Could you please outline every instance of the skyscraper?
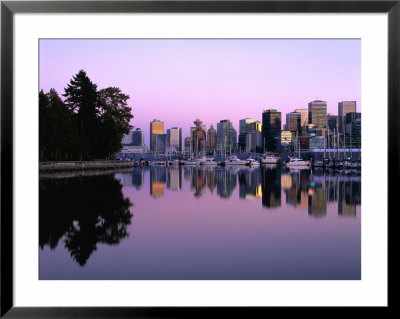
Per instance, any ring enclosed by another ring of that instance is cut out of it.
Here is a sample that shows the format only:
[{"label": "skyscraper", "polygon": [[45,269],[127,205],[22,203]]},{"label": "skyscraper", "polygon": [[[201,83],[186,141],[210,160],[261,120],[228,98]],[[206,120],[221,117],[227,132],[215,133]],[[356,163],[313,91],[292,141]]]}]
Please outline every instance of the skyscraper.
[{"label": "skyscraper", "polygon": [[306,126],[308,123],[308,109],[306,108],[302,108],[304,109],[295,109],[294,112],[302,114],[301,115],[301,126]]},{"label": "skyscraper", "polygon": [[195,126],[196,125],[195,129],[192,133],[192,148],[194,153],[197,154],[200,152],[202,152],[206,151],[206,136],[205,125],[202,125],[202,121],[198,119],[197,118],[194,122]]},{"label": "skyscraper", "polygon": [[301,120],[301,113],[293,112],[291,112],[286,114],[286,130],[291,132],[294,133],[301,130],[302,123]]},{"label": "skyscraper", "polygon": [[159,153],[165,153],[167,150],[167,134],[157,134],[156,137],[156,143],[155,141],[156,146],[155,147],[155,151]]},{"label": "skyscraper", "polygon": [[167,130],[167,143],[169,150],[170,151],[182,152],[182,132],[181,128],[175,127],[172,128]]},{"label": "skyscraper", "polygon": [[151,122],[150,123],[150,150],[154,152],[155,150],[156,152],[156,136],[162,134],[164,134],[164,122],[155,119]]},{"label": "skyscraper", "polygon": [[217,133],[212,124],[207,132],[207,138],[206,145],[207,151],[212,152],[217,149],[216,148],[217,134]]},{"label": "skyscraper", "polygon": [[337,125],[337,121],[338,117],[335,115],[329,115],[331,114],[327,115],[327,129],[329,129],[332,133],[335,129],[336,130]]},{"label": "skyscraper", "polygon": [[144,146],[144,135],[143,131],[139,128],[138,128],[134,131],[132,131],[132,145],[135,146]]},{"label": "skyscraper", "polygon": [[257,131],[261,132],[261,126],[262,128],[261,122],[255,119],[247,118],[239,120],[239,140],[238,142],[239,150],[244,150],[248,148],[246,145],[246,133],[250,132],[251,131]]},{"label": "skyscraper", "polygon": [[229,152],[233,151],[236,147],[237,137],[237,133],[232,124],[229,120],[221,120],[217,125],[217,149]]},{"label": "skyscraper", "polygon": [[[274,109],[265,110],[262,114],[262,133],[263,141],[265,141],[265,146],[268,151],[275,151],[277,147],[277,139],[280,138],[281,126],[281,113]],[[265,153],[265,148],[264,151]]]},{"label": "skyscraper", "polygon": [[326,101],[316,100],[309,103],[308,104],[308,118],[309,124],[314,124],[316,128],[317,127],[321,128],[326,127],[327,105]]},{"label": "skyscraper", "polygon": [[356,111],[356,101],[343,101],[338,103],[338,115],[339,121],[338,125],[340,134],[344,134],[345,128],[346,114],[349,113],[355,113]]}]

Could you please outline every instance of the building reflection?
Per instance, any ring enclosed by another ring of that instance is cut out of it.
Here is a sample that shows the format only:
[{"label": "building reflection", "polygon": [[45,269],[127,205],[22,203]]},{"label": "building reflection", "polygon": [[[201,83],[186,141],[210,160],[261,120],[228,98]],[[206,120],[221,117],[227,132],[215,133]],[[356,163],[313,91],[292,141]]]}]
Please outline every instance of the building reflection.
[{"label": "building reflection", "polygon": [[[263,166],[255,168],[243,167],[206,167],[197,166],[193,167],[166,167],[135,168],[130,176],[131,184],[138,189],[143,185],[144,169],[150,169],[150,193],[152,197],[157,198],[165,195],[165,187],[173,191],[182,191],[182,181],[185,180],[194,196],[200,198],[208,191],[214,195],[214,189],[220,198],[230,198],[238,183],[239,198],[246,200],[261,198],[262,206],[268,209],[279,208],[282,204],[281,194],[284,193],[286,205],[291,206],[297,209],[306,211],[310,217],[319,218],[327,215],[327,208],[329,203],[338,203],[338,216],[356,217],[356,206],[361,204],[361,176],[356,174],[352,175],[335,174],[321,170],[312,171],[308,169],[286,169],[273,166]],[[124,178],[122,182],[125,187],[127,178],[124,173]]]},{"label": "building reflection", "polygon": [[167,188],[174,191],[178,191],[181,190],[182,186],[182,170],[178,167],[174,167],[167,170],[166,178],[167,184]]},{"label": "building reflection", "polygon": [[230,198],[237,184],[237,168],[232,167],[228,167],[223,169],[217,170],[215,171],[217,190],[217,194],[222,198]]},{"label": "building reflection", "polygon": [[135,167],[132,172],[132,178],[131,176],[132,185],[136,187],[138,190],[142,187],[144,180],[144,168],[142,167]]},{"label": "building reflection", "polygon": [[200,197],[205,191],[207,185],[206,176],[206,171],[203,169],[199,167],[195,167],[192,171],[191,188],[194,192],[194,196],[196,197]]},{"label": "building reflection", "polygon": [[166,168],[162,167],[152,167],[150,171],[150,195],[155,198],[161,197],[164,196],[164,184],[166,184]]},{"label": "building reflection", "polygon": [[262,205],[267,208],[272,209],[277,208],[281,206],[281,170],[277,168],[274,168],[262,166],[261,169],[261,174],[262,196]]},{"label": "building reflection", "polygon": [[260,168],[251,169],[247,168],[243,168],[238,171],[239,193],[239,198],[249,200],[257,198],[262,196],[262,193]]}]

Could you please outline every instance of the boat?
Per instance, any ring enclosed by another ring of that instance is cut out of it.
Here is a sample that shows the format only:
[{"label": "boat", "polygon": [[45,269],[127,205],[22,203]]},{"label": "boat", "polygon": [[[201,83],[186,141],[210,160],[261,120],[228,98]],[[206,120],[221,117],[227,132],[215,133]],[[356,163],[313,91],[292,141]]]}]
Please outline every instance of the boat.
[{"label": "boat", "polygon": [[248,164],[248,165],[252,166],[256,166],[260,165],[260,162],[255,159],[251,158],[249,158],[248,160],[247,158]]},{"label": "boat", "polygon": [[263,154],[265,155],[262,155],[260,160],[261,164],[278,164],[280,159],[279,157],[271,155]]},{"label": "boat", "polygon": [[286,163],[286,166],[289,167],[296,167],[303,166],[301,167],[309,166],[310,164],[309,162],[300,158],[295,158],[289,157],[289,162]]},{"label": "boat", "polygon": [[165,160],[159,160],[152,162],[153,164],[153,166],[166,167],[167,165],[167,161]]},{"label": "boat", "polygon": [[236,155],[232,155],[227,158],[224,163],[226,164],[224,165],[248,165],[248,161],[246,160],[240,160]]},{"label": "boat", "polygon": [[185,160],[182,160],[181,162],[183,165],[194,166],[199,164],[200,163],[199,160],[193,157],[191,157]]},{"label": "boat", "polygon": [[296,143],[298,147],[298,156],[297,158],[288,156],[289,160],[290,161],[285,163],[286,167],[309,167],[311,162],[301,159],[301,154],[300,145],[298,141],[298,132],[296,135]]},{"label": "boat", "polygon": [[207,157],[205,160],[200,162],[200,165],[205,166],[215,166],[219,164],[218,161],[217,163],[213,157]]},{"label": "boat", "polygon": [[266,151],[265,144],[265,137],[264,139],[264,153],[261,157],[260,160],[261,164],[278,164],[281,158],[273,155],[268,155]]}]

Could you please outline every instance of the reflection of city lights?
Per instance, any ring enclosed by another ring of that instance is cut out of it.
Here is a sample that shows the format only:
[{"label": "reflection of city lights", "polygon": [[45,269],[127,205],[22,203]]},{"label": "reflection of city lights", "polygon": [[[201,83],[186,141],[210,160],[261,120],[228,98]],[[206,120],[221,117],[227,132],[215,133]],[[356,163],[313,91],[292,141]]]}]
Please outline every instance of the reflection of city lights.
[{"label": "reflection of city lights", "polygon": [[259,184],[256,190],[256,197],[262,197],[262,188],[261,184]]},{"label": "reflection of city lights", "polygon": [[164,184],[159,182],[153,182],[151,186],[151,195],[154,197],[160,197],[164,195]]},{"label": "reflection of city lights", "polygon": [[292,176],[288,174],[284,175],[281,175],[281,185],[282,189],[290,189],[292,186]]}]

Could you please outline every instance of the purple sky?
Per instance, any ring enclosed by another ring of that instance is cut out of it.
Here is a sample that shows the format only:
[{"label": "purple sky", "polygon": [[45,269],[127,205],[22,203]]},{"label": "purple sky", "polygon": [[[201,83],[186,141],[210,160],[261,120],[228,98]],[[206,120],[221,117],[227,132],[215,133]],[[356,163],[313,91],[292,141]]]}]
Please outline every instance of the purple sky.
[{"label": "purple sky", "polygon": [[145,142],[149,146],[149,122],[156,118],[165,122],[165,129],[176,126],[183,128],[183,137],[189,136],[189,128],[196,118],[200,118],[207,127],[224,119],[230,119],[237,130],[239,120],[247,117],[261,120],[262,111],[273,107],[282,113],[282,124],[286,123],[286,114],[297,108],[307,108],[307,103],[315,99],[325,100],[328,104],[328,113],[337,114],[338,101],[349,100],[357,100],[357,111],[361,112],[361,40],[266,40],[262,39],[204,40],[171,40],[167,39],[119,40],[64,40],[45,39],[40,41],[40,88],[47,92],[53,87],[61,95],[72,77],[81,69],[85,70],[92,81],[101,89],[110,86],[116,86],[130,96],[129,104],[132,108],[133,118],[131,124],[142,129],[145,134]]}]

